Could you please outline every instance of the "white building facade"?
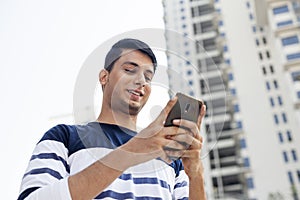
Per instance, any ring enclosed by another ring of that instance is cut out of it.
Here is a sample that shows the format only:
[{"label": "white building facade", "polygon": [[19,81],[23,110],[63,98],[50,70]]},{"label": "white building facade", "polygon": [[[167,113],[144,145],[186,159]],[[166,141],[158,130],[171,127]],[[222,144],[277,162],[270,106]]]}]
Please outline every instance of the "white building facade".
[{"label": "white building facade", "polygon": [[[169,71],[170,92],[181,91],[205,100],[208,108],[205,123],[206,131],[205,136],[208,155],[206,158],[207,186],[208,199],[273,199],[277,198],[292,199],[299,199],[300,193],[300,101],[300,59],[299,2],[290,0],[216,0],[163,0],[165,25],[166,29],[177,31],[182,34],[182,39],[175,38],[166,30],[167,52]],[[174,76],[173,70],[182,77]],[[171,52],[180,52],[179,56]]]}]

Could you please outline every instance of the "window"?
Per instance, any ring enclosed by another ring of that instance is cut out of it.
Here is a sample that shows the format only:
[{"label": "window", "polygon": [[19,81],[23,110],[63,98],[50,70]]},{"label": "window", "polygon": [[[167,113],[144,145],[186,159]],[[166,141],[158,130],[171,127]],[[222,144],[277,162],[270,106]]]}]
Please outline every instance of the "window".
[{"label": "window", "polygon": [[300,99],[300,91],[297,91],[297,98]]},{"label": "window", "polygon": [[289,25],[290,25],[294,22],[291,20],[286,20],[288,21],[284,21],[277,23],[277,27],[281,27]]},{"label": "window", "polygon": [[247,8],[250,8],[250,4],[251,3],[247,2],[246,3]]},{"label": "window", "polygon": [[283,104],[281,96],[278,96],[277,100],[278,98],[278,104],[281,105]]},{"label": "window", "polygon": [[298,183],[299,182],[300,184],[300,170],[297,170]]},{"label": "window", "polygon": [[258,39],[254,40],[256,41],[256,45],[259,46],[260,44]]},{"label": "window", "polygon": [[282,143],[284,142],[283,136],[281,132],[278,133],[279,142]]},{"label": "window", "polygon": [[193,86],[191,85],[193,85],[193,81],[191,80],[189,80],[189,85]]},{"label": "window", "polygon": [[291,142],[292,140],[292,136],[290,131],[287,131],[286,133],[288,141]]},{"label": "window", "polygon": [[263,56],[261,52],[259,52],[259,56],[260,60],[263,60]]},{"label": "window", "polygon": [[268,66],[270,67],[270,72],[273,73],[274,73],[274,69],[272,65]]},{"label": "window", "polygon": [[226,64],[230,65],[231,63],[230,59],[226,59],[225,62]]},{"label": "window", "polygon": [[267,44],[267,41],[265,37],[263,37],[262,40],[264,44]]},{"label": "window", "polygon": [[297,53],[289,54],[286,56],[287,60],[292,60],[299,59],[300,57],[300,52]]},{"label": "window", "polygon": [[300,81],[300,71],[294,71],[296,72],[292,72],[291,75],[294,82],[296,81]]},{"label": "window", "polygon": [[266,75],[267,71],[266,73],[266,68],[264,67],[262,67],[263,74]]},{"label": "window", "polygon": [[226,52],[228,51],[228,46],[225,45],[223,48],[223,51]]},{"label": "window", "polygon": [[277,114],[274,114],[273,116],[275,124],[279,124],[279,122]]},{"label": "window", "polygon": [[293,179],[292,172],[289,171],[288,173],[288,177],[291,185],[294,185],[294,180]]},{"label": "window", "polygon": [[287,5],[283,5],[285,6],[281,6],[279,7],[273,8],[273,14],[275,15],[283,13],[289,12],[289,10]]},{"label": "window", "polygon": [[237,121],[237,127],[238,129],[242,129],[243,128],[242,123],[241,121]]},{"label": "window", "polygon": [[253,20],[253,16],[250,12],[249,17],[250,18],[248,19]]},{"label": "window", "polygon": [[187,73],[187,75],[192,75],[192,71],[190,70],[188,70]]},{"label": "window", "polygon": [[266,51],[266,54],[267,58],[270,58],[270,54],[269,51]]},{"label": "window", "polygon": [[186,28],[186,24],[183,24],[182,27],[183,29]]},{"label": "window", "polygon": [[274,101],[272,97],[269,98],[271,106],[272,107],[274,107],[275,103],[274,105]]},{"label": "window", "polygon": [[192,91],[190,91],[189,94],[190,96],[194,96],[194,92]]},{"label": "window", "polygon": [[277,89],[279,87],[277,81],[275,79],[273,82],[275,88]]},{"label": "window", "polygon": [[267,80],[266,85],[267,90],[270,90],[270,85],[268,81]]},{"label": "window", "polygon": [[244,158],[244,167],[250,167],[250,163],[249,158]]},{"label": "window", "polygon": [[239,106],[240,105],[236,104],[234,106],[234,112],[239,112],[240,111]]},{"label": "window", "polygon": [[231,82],[234,78],[233,77],[233,74],[231,73],[228,74],[228,78]]},{"label": "window", "polygon": [[191,52],[187,51],[186,50],[185,55],[189,55],[190,53]]},{"label": "window", "polygon": [[231,93],[234,97],[236,94],[236,90],[237,89],[233,88],[231,89],[230,90]]},{"label": "window", "polygon": [[182,16],[181,19],[184,20],[187,18],[184,16]]},{"label": "window", "polygon": [[253,189],[254,187],[253,178],[247,178],[247,186],[249,189]]},{"label": "window", "polygon": [[252,29],[253,32],[256,33],[256,26],[253,26]]},{"label": "window", "polygon": [[219,23],[219,26],[223,26],[223,21],[219,21],[218,25]]},{"label": "window", "polygon": [[285,163],[288,163],[288,156],[286,151],[283,151],[283,156]]},{"label": "window", "polygon": [[285,113],[282,113],[282,118],[284,123],[287,123],[287,117]]},{"label": "window", "polygon": [[297,160],[297,155],[295,150],[292,150],[291,153],[294,161],[296,162]]},{"label": "window", "polygon": [[247,147],[246,142],[247,141],[243,138],[241,139],[240,140],[240,147],[243,149]]},{"label": "window", "polygon": [[298,35],[297,37],[296,35],[294,36],[283,38],[282,38],[281,42],[282,40],[282,45],[285,46],[291,45],[299,43]]}]

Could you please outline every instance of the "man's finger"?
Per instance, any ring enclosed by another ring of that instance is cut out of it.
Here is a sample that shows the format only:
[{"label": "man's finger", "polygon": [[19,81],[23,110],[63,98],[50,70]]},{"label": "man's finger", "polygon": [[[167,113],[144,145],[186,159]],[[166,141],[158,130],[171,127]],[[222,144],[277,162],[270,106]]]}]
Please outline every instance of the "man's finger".
[{"label": "man's finger", "polygon": [[206,113],[206,106],[204,103],[201,107],[200,114],[198,117],[197,121],[197,125],[200,130],[200,125],[201,127],[202,120]]},{"label": "man's finger", "polygon": [[164,109],[162,110],[157,119],[161,122],[164,122],[168,114],[177,101],[178,97],[176,95],[174,98],[170,99]]}]

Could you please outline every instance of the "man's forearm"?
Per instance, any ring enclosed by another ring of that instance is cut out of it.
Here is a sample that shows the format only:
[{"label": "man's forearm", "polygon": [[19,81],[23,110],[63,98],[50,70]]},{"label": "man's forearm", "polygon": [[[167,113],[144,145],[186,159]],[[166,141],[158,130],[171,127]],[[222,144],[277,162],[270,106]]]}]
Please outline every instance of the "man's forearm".
[{"label": "man's forearm", "polygon": [[206,195],[204,185],[204,176],[203,174],[199,174],[195,176],[189,178],[189,200],[206,200]]},{"label": "man's forearm", "polygon": [[132,155],[129,153],[122,150],[118,148],[107,155],[101,159],[80,172],[74,175],[70,176],[68,181],[70,194],[73,200],[80,199],[93,199],[106,188],[125,171],[128,167],[135,165],[133,162]]}]

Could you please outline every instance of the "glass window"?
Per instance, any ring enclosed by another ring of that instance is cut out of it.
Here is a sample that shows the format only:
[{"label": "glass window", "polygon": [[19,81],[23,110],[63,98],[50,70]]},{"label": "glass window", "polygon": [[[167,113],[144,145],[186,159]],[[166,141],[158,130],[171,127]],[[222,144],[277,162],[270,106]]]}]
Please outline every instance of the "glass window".
[{"label": "glass window", "polygon": [[223,51],[226,52],[228,51],[228,46],[226,44],[223,48]]},{"label": "glass window", "polygon": [[243,126],[241,121],[237,121],[237,127],[238,129],[242,129],[243,127]]},{"label": "glass window", "polygon": [[288,60],[292,60],[299,59],[300,57],[300,52],[296,53],[294,53],[286,55],[286,59]]},{"label": "glass window", "polygon": [[252,29],[253,32],[256,33],[256,26],[253,26]]},{"label": "glass window", "polygon": [[289,10],[287,5],[283,5],[285,6],[281,6],[279,7],[273,8],[273,14],[275,15],[283,13],[289,12]]},{"label": "glass window", "polygon": [[265,76],[267,72],[266,73],[266,68],[264,67],[262,67],[263,73]]},{"label": "glass window", "polygon": [[274,105],[274,101],[272,97],[269,98],[271,106],[274,107],[275,103]]},{"label": "glass window", "polygon": [[249,15],[249,19],[252,20],[253,20],[253,16],[251,12]]},{"label": "glass window", "polygon": [[263,37],[262,40],[264,44],[267,44],[267,41],[265,37]]},{"label": "glass window", "polygon": [[231,63],[230,59],[226,59],[225,62],[226,64],[230,65]]},{"label": "glass window", "polygon": [[234,106],[234,112],[239,112],[240,111],[239,106],[240,105],[236,104]]},{"label": "glass window", "polygon": [[256,41],[256,45],[259,46],[260,44],[259,45],[259,40],[258,39],[254,40]]},{"label": "glass window", "polygon": [[233,77],[233,74],[231,73],[228,74],[228,78],[231,82],[234,78]]},{"label": "glass window", "polygon": [[187,72],[187,75],[191,75],[192,73],[191,69],[190,71],[189,69]]},{"label": "glass window", "polygon": [[300,184],[300,170],[297,170],[298,183],[299,182]]},{"label": "glass window", "polygon": [[249,158],[244,158],[244,167],[250,167],[250,163]]},{"label": "glass window", "polygon": [[287,117],[285,113],[282,113],[282,118],[284,123],[287,123]]},{"label": "glass window", "polygon": [[247,0],[246,4],[247,8],[250,8],[250,4]]},{"label": "glass window", "polygon": [[281,27],[289,25],[290,25],[294,22],[292,20],[288,20],[286,21],[278,22],[277,25],[277,27]]},{"label": "glass window", "polygon": [[219,22],[219,26],[223,26],[223,21],[220,20]]},{"label": "glass window", "polygon": [[273,73],[274,73],[274,69],[272,65],[270,65],[270,72]]},{"label": "glass window", "polygon": [[266,51],[266,55],[268,59],[269,58],[272,56],[270,56],[270,52],[268,51]]},{"label": "glass window", "polygon": [[283,143],[284,141],[283,136],[281,132],[280,133],[279,131],[278,136],[280,143]]},{"label": "glass window", "polygon": [[268,81],[266,81],[266,86],[267,90],[270,90],[270,85]]},{"label": "glass window", "polygon": [[277,100],[278,98],[278,104],[281,105],[283,104],[281,96],[278,96]]},{"label": "glass window", "polygon": [[299,100],[300,98],[300,91],[297,91],[297,96]]},{"label": "glass window", "polygon": [[285,163],[288,163],[288,159],[289,161],[288,157],[287,152],[283,151],[283,156]]},{"label": "glass window", "polygon": [[263,56],[261,52],[259,52],[259,56],[260,60],[263,60]]},{"label": "glass window", "polygon": [[231,94],[235,96],[236,94],[236,90],[237,89],[233,88],[231,89],[230,90]]},{"label": "glass window", "polygon": [[291,142],[293,140],[292,137],[291,133],[292,132],[288,131],[286,133],[288,141]]},{"label": "glass window", "polygon": [[275,124],[279,124],[279,120],[277,114],[275,114],[273,115]]},{"label": "glass window", "polygon": [[294,185],[294,180],[293,179],[292,172],[289,171],[288,173],[288,177],[291,185]]},{"label": "glass window", "polygon": [[294,71],[296,72],[292,72],[291,75],[294,82],[296,81],[300,81],[300,71]]},{"label": "glass window", "polygon": [[249,189],[253,189],[254,187],[253,178],[247,178],[247,186]]},{"label": "glass window", "polygon": [[297,159],[297,155],[295,150],[293,150],[291,151],[293,159],[296,163]]},{"label": "glass window", "polygon": [[275,79],[273,82],[275,88],[277,89],[279,87],[277,81]]},{"label": "glass window", "polygon": [[246,141],[243,137],[241,140],[240,138],[240,146],[242,149],[247,148]]},{"label": "glass window", "polygon": [[191,80],[189,80],[189,85],[193,85],[193,81]]},{"label": "glass window", "polygon": [[282,38],[281,42],[282,40],[282,45],[285,46],[296,44],[300,43],[299,42],[298,36],[296,35],[294,36],[283,38]]}]

